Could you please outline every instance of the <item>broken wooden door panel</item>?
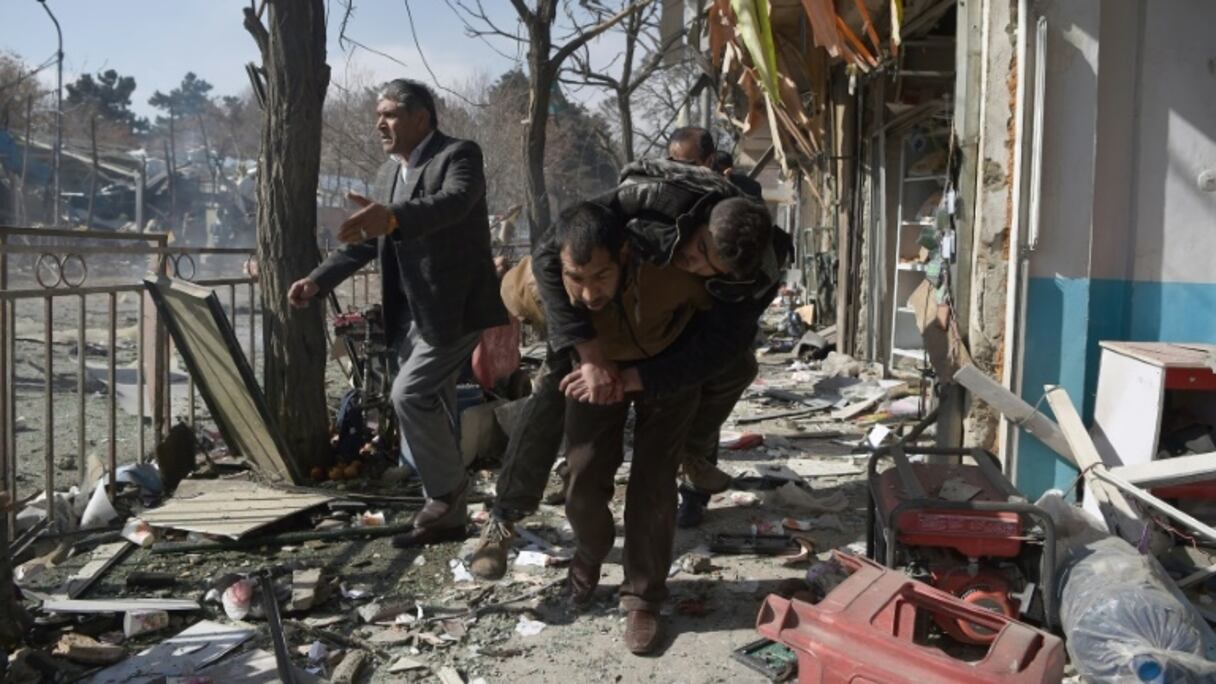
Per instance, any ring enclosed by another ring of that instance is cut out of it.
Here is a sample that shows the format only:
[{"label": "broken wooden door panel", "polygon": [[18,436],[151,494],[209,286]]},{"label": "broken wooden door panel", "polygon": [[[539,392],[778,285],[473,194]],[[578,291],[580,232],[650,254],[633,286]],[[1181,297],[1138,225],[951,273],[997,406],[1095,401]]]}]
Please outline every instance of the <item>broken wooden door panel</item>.
[{"label": "broken wooden door panel", "polygon": [[212,291],[180,280],[149,276],[145,283],[207,405],[229,448],[244,456],[264,475],[271,480],[299,483],[302,478],[270,413],[260,388],[218,300]]}]

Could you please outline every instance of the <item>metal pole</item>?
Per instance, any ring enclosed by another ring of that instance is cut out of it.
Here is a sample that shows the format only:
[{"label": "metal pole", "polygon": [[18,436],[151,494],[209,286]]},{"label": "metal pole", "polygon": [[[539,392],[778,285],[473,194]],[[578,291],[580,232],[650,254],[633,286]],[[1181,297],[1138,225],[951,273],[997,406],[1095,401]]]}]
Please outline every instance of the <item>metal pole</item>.
[{"label": "metal pole", "polygon": [[52,521],[55,517],[53,503],[54,497],[55,472],[53,382],[53,342],[52,297],[49,295],[44,298],[44,426],[45,452],[45,489],[47,500],[47,518]]},{"label": "metal pole", "polygon": [[[8,323],[9,319],[7,302],[0,302],[0,427],[0,480],[5,485],[1,491],[9,493],[12,499],[16,501],[15,478],[10,475],[10,470],[15,473],[15,454],[9,447],[9,434],[15,428],[9,420],[9,361],[7,341],[11,332]],[[7,243],[7,235],[0,233],[0,289],[7,289],[7,263],[8,255],[4,248]],[[15,507],[6,515],[10,530],[15,522]]]},{"label": "metal pole", "polygon": [[135,202],[134,213],[137,232],[142,233],[145,231],[144,217],[144,194],[146,186],[146,167],[147,163],[146,156],[141,155],[139,159],[139,166],[138,177],[136,181],[135,194]]},{"label": "metal pole", "polygon": [[62,112],[63,68],[63,45],[61,28],[59,23],[47,4],[45,0],[38,0],[55,26],[58,41],[57,58],[57,83],[55,112],[56,116],[56,130],[53,155],[54,194],[53,209],[54,213],[52,225],[59,225],[61,213],[61,167],[60,163],[62,146],[62,127],[63,121]]},{"label": "metal pole", "polygon": [[78,413],[77,438],[78,446],[77,455],[78,469],[81,479],[81,485],[85,484],[84,479],[87,472],[86,445],[86,363],[85,365],[87,331],[86,326],[86,295],[81,294],[79,298],[78,323],[78,360],[77,373]]},{"label": "metal pole", "polygon": [[116,334],[117,294],[111,291],[108,302],[109,323],[108,336],[109,353],[108,376],[109,391],[108,402],[108,440],[109,494],[112,498],[117,493],[116,484],[117,453],[116,436],[116,347],[117,343]]}]

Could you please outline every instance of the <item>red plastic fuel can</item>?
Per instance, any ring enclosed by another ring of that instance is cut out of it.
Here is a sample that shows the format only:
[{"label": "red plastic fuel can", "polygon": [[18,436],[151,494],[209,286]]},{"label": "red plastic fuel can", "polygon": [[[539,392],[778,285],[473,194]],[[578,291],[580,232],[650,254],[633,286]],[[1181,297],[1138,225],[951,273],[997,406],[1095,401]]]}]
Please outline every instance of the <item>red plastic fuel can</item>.
[{"label": "red plastic fuel can", "polygon": [[[769,595],[757,618],[757,631],[766,638],[789,645],[798,655],[798,680],[800,684],[970,684],[974,683],[1029,684],[1054,684],[1062,680],[1065,657],[1063,642],[1051,634],[974,605],[866,559],[835,551],[832,556],[852,573],[816,605]],[[925,613],[937,618],[963,620],[996,634],[984,657],[977,661],[961,661],[938,648],[913,641],[919,615]]]}]

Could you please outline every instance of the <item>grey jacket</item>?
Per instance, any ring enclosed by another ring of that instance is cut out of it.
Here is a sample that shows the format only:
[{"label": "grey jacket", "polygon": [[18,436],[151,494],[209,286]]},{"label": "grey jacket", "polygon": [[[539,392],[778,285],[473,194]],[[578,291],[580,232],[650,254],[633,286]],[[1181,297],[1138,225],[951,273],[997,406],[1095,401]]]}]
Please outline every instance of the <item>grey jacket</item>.
[{"label": "grey jacket", "polygon": [[451,344],[467,334],[508,322],[508,317],[500,298],[498,281],[492,263],[482,153],[477,143],[451,138],[436,130],[420,157],[413,187],[407,189],[404,201],[391,202],[396,185],[403,182],[398,161],[388,160],[378,171],[372,200],[390,206],[400,227],[389,236],[347,245],[333,253],[309,275],[325,294],[374,258],[379,258],[386,330],[391,336],[404,331],[412,319],[424,340],[435,347]]}]

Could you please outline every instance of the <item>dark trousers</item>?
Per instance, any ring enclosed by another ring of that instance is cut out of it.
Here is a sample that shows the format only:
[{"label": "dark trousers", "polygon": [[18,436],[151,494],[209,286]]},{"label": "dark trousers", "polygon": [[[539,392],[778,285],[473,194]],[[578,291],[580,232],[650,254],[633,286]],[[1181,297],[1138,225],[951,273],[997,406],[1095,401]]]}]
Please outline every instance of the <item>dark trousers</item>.
[{"label": "dark trousers", "polygon": [[698,385],[660,399],[633,398],[622,403],[605,406],[586,404],[571,400],[566,403],[566,452],[570,473],[565,512],[575,534],[578,559],[589,566],[598,568],[615,544],[615,523],[609,504],[614,495],[614,476],[623,460],[624,430],[630,404],[635,407],[634,451],[625,499],[624,580],[620,587],[621,607],[626,610],[656,610],[668,596],[666,581],[672,557],[677,503],[676,476],[684,444],[696,410]]},{"label": "dark trousers", "polygon": [[[496,486],[496,498],[492,513],[500,520],[516,522],[536,511],[561,446],[567,401],[558,388],[560,381],[573,369],[571,355],[548,350],[538,381],[512,429]],[[751,350],[743,352],[719,374],[697,387],[695,392],[682,395],[695,406],[695,414],[684,445],[680,450],[682,460],[704,460],[716,465],[720,429],[740,397],[756,376],[758,367]]]},{"label": "dark trousers", "polygon": [[499,520],[516,522],[537,510],[551,471],[561,446],[566,399],[559,389],[560,382],[572,369],[571,353],[558,353],[547,347],[546,358],[533,393],[527,398],[518,418],[512,429],[496,486],[496,498],[492,513]]},{"label": "dark trousers", "polygon": [[721,427],[730,415],[739,399],[754,380],[758,372],[758,366],[753,352],[748,348],[733,360],[719,373],[700,385],[693,400],[696,404],[695,413],[684,448],[684,461],[698,460],[717,465],[718,449]]}]

